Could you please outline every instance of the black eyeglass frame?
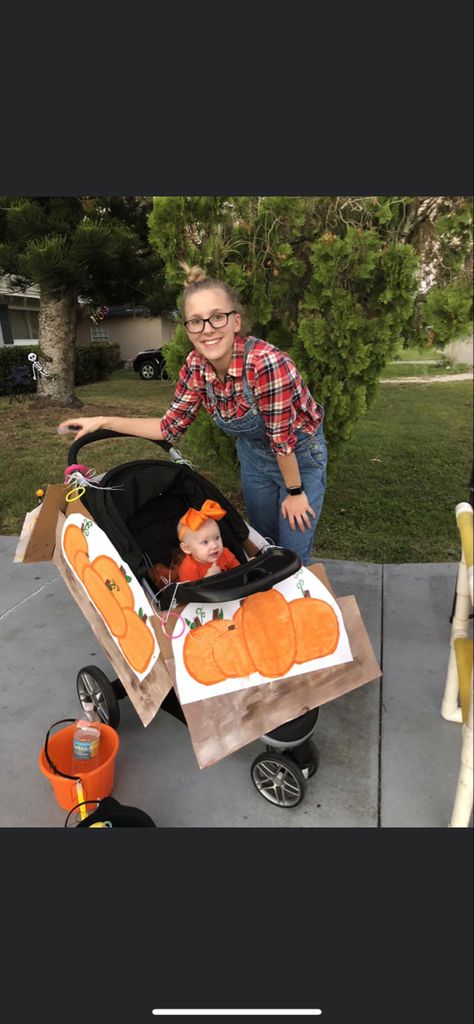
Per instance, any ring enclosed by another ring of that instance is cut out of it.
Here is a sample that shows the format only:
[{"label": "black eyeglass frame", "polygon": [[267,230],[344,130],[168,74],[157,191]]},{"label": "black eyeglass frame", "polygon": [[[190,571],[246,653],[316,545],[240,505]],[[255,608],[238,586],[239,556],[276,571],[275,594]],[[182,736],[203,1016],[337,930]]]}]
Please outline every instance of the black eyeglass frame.
[{"label": "black eyeglass frame", "polygon": [[225,324],[218,326],[227,326],[229,317],[231,315],[237,313],[237,310],[232,310],[228,312],[217,313],[208,318],[196,317],[190,319],[193,319],[202,321],[202,327],[197,331],[193,331],[189,329],[187,325],[192,321],[190,320],[184,321],[183,323],[188,332],[192,334],[202,333],[203,330],[206,323],[209,323],[212,328],[216,329],[212,323],[212,319],[217,316],[225,315],[227,319]]}]

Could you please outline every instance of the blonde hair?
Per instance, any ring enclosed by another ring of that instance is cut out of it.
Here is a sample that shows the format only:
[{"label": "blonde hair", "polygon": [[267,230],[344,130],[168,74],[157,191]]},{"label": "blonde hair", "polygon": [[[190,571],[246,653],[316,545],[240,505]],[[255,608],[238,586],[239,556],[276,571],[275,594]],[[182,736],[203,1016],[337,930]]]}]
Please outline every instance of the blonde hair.
[{"label": "blonde hair", "polygon": [[203,268],[197,265],[191,267],[185,262],[181,260],[180,264],[186,275],[183,295],[181,301],[181,311],[184,318],[185,312],[186,300],[197,291],[209,289],[219,289],[223,291],[229,300],[232,307],[244,318],[244,313],[241,301],[239,296],[226,282],[208,276]]}]

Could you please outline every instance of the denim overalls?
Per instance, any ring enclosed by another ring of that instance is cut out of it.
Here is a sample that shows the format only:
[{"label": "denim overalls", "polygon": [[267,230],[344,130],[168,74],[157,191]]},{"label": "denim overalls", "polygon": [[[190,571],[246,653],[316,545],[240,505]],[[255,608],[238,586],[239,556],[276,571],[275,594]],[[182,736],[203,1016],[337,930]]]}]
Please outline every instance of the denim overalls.
[{"label": "denim overalls", "polygon": [[[305,566],[312,563],[311,553],[315,529],[322,507],[325,492],[327,454],[322,421],[316,432],[310,435],[301,430],[296,430],[297,442],[295,450],[303,488],[317,518],[308,517],[313,526],[302,531],[297,527],[293,531],[281,514],[280,505],[288,494],[275,455],[271,450],[262,415],[259,411],[246,377],[246,362],[248,353],[256,338],[250,336],[246,341],[244,353],[243,388],[245,399],[251,408],[241,417],[225,421],[216,410],[213,415],[214,423],[227,435],[235,438],[237,453],[241,469],[241,483],[248,521],[253,528],[276,545],[287,548],[297,553]],[[209,399],[215,401],[211,383],[207,382],[206,388]]]}]

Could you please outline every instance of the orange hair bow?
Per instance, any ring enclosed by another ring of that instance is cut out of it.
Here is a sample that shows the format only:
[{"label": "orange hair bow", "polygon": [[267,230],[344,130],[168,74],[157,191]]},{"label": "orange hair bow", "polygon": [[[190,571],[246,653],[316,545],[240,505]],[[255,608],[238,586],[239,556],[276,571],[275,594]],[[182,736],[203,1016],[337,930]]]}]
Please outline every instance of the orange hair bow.
[{"label": "orange hair bow", "polygon": [[180,541],[188,529],[195,531],[208,519],[220,520],[227,514],[218,503],[212,500],[206,500],[199,511],[191,507],[184,516],[180,519],[178,535]]}]

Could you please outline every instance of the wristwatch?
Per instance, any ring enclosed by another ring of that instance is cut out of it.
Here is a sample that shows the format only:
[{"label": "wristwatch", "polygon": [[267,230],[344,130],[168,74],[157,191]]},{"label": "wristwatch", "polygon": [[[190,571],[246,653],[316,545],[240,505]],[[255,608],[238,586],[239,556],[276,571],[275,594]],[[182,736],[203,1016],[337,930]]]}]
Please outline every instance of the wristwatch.
[{"label": "wristwatch", "polygon": [[303,485],[302,487],[301,485],[297,487],[287,487],[287,493],[292,496],[296,496],[302,494],[304,491]]}]

